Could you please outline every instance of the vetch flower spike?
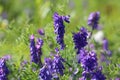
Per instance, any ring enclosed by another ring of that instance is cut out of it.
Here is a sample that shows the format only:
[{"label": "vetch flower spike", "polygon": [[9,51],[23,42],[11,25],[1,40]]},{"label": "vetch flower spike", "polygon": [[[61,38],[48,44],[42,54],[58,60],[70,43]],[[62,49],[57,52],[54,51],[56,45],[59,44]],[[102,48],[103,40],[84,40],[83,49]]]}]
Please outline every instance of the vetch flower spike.
[{"label": "vetch flower spike", "polygon": [[81,65],[84,71],[90,72],[94,70],[94,68],[95,70],[97,66],[98,66],[96,53],[94,52],[90,52],[85,56],[83,57],[81,61]]},{"label": "vetch flower spike", "polygon": [[86,29],[83,27],[82,27],[78,33],[73,33],[73,40],[75,45],[75,49],[77,49],[77,54],[79,54],[80,49],[83,48],[88,44],[87,39],[88,34]]},{"label": "vetch flower spike", "polygon": [[4,59],[2,57],[0,60],[0,80],[8,80],[7,77],[7,76],[9,73],[9,71],[6,65],[6,63]]},{"label": "vetch flower spike", "polygon": [[64,39],[65,28],[64,21],[68,23],[71,22],[69,20],[70,16],[61,16],[57,13],[55,12],[53,16],[54,24],[54,31],[57,36],[56,35],[56,40],[59,45],[60,45],[60,49],[63,50],[65,48]]},{"label": "vetch flower spike", "polygon": [[103,41],[103,50],[107,51],[108,49],[108,40],[104,38]]},{"label": "vetch flower spike", "polygon": [[100,12],[93,12],[89,15],[88,20],[88,25],[92,27],[92,29],[97,29],[99,20],[100,18]]},{"label": "vetch flower spike", "polygon": [[96,71],[92,73],[92,77],[91,80],[105,80],[106,78],[102,73],[102,69],[97,69]]},{"label": "vetch flower spike", "polygon": [[51,75],[50,71],[46,65],[45,65],[40,69],[39,76],[39,80],[52,80],[52,73]]},{"label": "vetch flower spike", "polygon": [[31,62],[33,62],[37,64],[38,62],[38,60],[36,52],[36,48],[35,44],[34,35],[31,35],[30,38],[30,50],[31,56],[30,54],[31,58]]},{"label": "vetch flower spike", "polygon": [[79,54],[77,54],[77,57],[78,63],[81,63],[81,61],[88,53],[88,51],[82,48],[79,52]]},{"label": "vetch flower spike", "polygon": [[41,58],[42,52],[43,40],[39,38],[37,39],[37,43],[35,45],[35,40],[34,35],[31,35],[30,38],[30,48],[31,58],[31,62],[33,62],[41,66],[42,66]]},{"label": "vetch flower spike", "polygon": [[39,65],[42,66],[41,57],[42,56],[42,52],[43,40],[39,38],[38,37],[36,47],[36,51],[38,62]]},{"label": "vetch flower spike", "polygon": [[63,71],[65,68],[63,64],[64,60],[61,56],[57,54],[57,55],[54,56],[53,63],[53,71],[54,73],[58,73],[62,76],[64,73],[64,71]]}]

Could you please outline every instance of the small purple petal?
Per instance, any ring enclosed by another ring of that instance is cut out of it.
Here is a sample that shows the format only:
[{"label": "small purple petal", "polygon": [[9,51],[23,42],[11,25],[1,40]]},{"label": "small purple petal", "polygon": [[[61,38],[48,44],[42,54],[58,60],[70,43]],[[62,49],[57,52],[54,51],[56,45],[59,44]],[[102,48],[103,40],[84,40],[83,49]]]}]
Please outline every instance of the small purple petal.
[{"label": "small purple petal", "polygon": [[44,29],[38,29],[38,33],[43,36],[45,35],[45,33]]},{"label": "small purple petal", "polygon": [[53,16],[54,24],[54,31],[57,36],[56,35],[56,40],[59,45],[60,45],[60,49],[63,50],[65,48],[64,39],[65,28],[64,21],[65,21],[69,23],[69,17],[71,16],[60,16],[59,14],[55,12]]},{"label": "small purple petal", "polygon": [[58,53],[59,53],[59,49],[57,48],[55,48],[55,52]]}]

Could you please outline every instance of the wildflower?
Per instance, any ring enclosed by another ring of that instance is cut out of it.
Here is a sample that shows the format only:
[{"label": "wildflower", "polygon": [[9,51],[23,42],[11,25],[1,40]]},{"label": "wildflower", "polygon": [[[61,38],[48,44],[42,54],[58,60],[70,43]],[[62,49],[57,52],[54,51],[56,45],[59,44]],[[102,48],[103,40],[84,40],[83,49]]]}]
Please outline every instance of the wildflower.
[{"label": "wildflower", "polygon": [[7,80],[7,76],[9,73],[9,71],[6,65],[6,63],[4,59],[2,57],[0,60],[0,80]]},{"label": "wildflower", "polygon": [[30,38],[30,46],[31,58],[31,62],[33,62],[37,64],[38,62],[38,58],[37,57],[35,44],[34,35],[31,35]]},{"label": "wildflower", "polygon": [[90,72],[86,71],[83,71],[82,74],[82,79],[85,80],[92,78],[91,77],[91,76]]},{"label": "wildflower", "polygon": [[78,63],[80,63],[82,59],[86,56],[88,52],[84,49],[82,48],[79,52],[79,54],[77,56]]},{"label": "wildflower", "polygon": [[6,55],[2,57],[5,61],[7,60],[11,60],[12,56],[10,55]]},{"label": "wildflower", "polygon": [[116,77],[118,78],[115,78],[115,80],[120,80],[120,78]]},{"label": "wildflower", "polygon": [[98,66],[96,53],[94,52],[89,52],[86,56],[85,55],[81,61],[81,65],[84,71],[91,72],[92,71]]},{"label": "wildflower", "polygon": [[51,73],[53,72],[52,66],[53,62],[54,61],[50,58],[45,58],[45,66],[46,64]]},{"label": "wildflower", "polygon": [[91,80],[105,80],[106,78],[102,73],[102,69],[97,69],[96,71],[92,73],[92,77]]},{"label": "wildflower", "polygon": [[45,34],[44,29],[38,29],[38,33],[42,36],[46,35]]},{"label": "wildflower", "polygon": [[39,65],[42,65],[41,58],[42,52],[43,40],[38,38],[37,41],[36,47],[36,51],[38,62]]},{"label": "wildflower", "polygon": [[59,53],[59,49],[57,48],[55,48],[55,52],[58,54]]},{"label": "wildflower", "polygon": [[37,41],[36,45],[35,42],[34,35],[31,35],[30,38],[30,46],[31,58],[31,62],[33,62],[37,64],[42,65],[41,58],[42,52],[41,48],[43,44],[43,40],[38,38]]},{"label": "wildflower", "polygon": [[46,65],[45,65],[40,69],[39,76],[40,80],[52,80],[52,73],[51,75],[50,71]]},{"label": "wildflower", "polygon": [[92,80],[105,80],[107,78],[102,74],[102,70],[101,69],[97,69],[97,67],[95,70],[91,72],[85,71],[83,71],[82,75],[83,75],[82,79],[85,80],[89,79]]},{"label": "wildflower", "polygon": [[65,28],[64,30],[65,26],[64,25],[64,21],[68,23],[70,22],[69,19],[70,16],[61,16],[57,13],[55,12],[53,16],[54,22],[54,31],[57,36],[56,35],[56,40],[58,44],[59,44],[61,49],[64,49],[65,45],[64,42],[63,38],[64,39]]},{"label": "wildflower", "polygon": [[103,39],[103,50],[107,51],[108,49],[108,40],[107,39]]},{"label": "wildflower", "polygon": [[98,22],[100,18],[100,12],[93,12],[89,15],[88,20],[88,25],[92,27],[93,29],[97,29],[98,25]]},{"label": "wildflower", "polygon": [[82,48],[83,48],[88,44],[87,39],[87,34],[88,36],[87,31],[83,26],[80,30],[81,31],[77,33],[73,33],[73,40],[75,45],[75,49],[77,49],[77,54],[79,54],[79,50]]},{"label": "wildflower", "polygon": [[113,54],[112,53],[109,49],[108,46],[108,41],[105,37],[103,40],[103,49],[109,57]]},{"label": "wildflower", "polygon": [[54,73],[58,73],[62,76],[63,75],[63,71],[65,68],[63,64],[64,60],[62,57],[57,54],[57,55],[54,56],[53,63],[53,71]]}]

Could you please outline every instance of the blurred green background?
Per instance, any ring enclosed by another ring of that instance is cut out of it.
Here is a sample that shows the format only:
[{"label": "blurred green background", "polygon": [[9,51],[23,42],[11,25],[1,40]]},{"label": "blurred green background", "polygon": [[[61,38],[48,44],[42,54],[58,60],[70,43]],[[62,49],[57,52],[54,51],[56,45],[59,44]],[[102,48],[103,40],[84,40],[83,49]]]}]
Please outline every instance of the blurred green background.
[{"label": "blurred green background", "polygon": [[[52,17],[54,12],[57,12],[61,14],[62,15],[67,15],[69,14],[71,16],[70,21],[71,21],[69,25],[67,25],[66,30],[66,35],[68,35],[72,32],[76,30],[77,27],[83,26],[87,26],[87,21],[88,15],[92,12],[96,11],[100,11],[101,15],[100,21],[100,25],[102,25],[104,34],[109,41],[109,46],[112,51],[116,54],[119,56],[120,55],[116,53],[119,53],[120,51],[120,26],[120,9],[119,0],[74,0],[29,0],[0,0],[0,56],[2,56],[8,54],[12,54],[15,59],[19,59],[21,57],[19,56],[25,55],[26,60],[28,57],[29,59],[29,38],[30,34],[35,34],[36,36],[40,36],[37,34],[37,30],[40,28],[44,28],[46,36],[47,35],[53,34],[51,36],[55,35],[54,34],[53,29],[53,21]],[[48,53],[46,49],[44,50],[47,54]],[[45,48],[47,47],[45,46],[44,46]]]}]

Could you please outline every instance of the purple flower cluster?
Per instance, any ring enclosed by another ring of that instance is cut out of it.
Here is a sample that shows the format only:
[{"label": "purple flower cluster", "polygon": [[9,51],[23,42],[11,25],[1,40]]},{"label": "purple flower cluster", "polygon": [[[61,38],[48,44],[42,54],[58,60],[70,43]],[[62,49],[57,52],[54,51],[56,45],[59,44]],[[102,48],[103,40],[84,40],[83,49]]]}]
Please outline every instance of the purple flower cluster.
[{"label": "purple flower cluster", "polygon": [[77,54],[79,54],[80,49],[83,48],[88,44],[87,39],[88,34],[86,29],[83,27],[79,30],[81,31],[77,33],[73,33],[73,40],[75,45],[75,49],[77,49]]},{"label": "purple flower cluster", "polygon": [[51,74],[49,69],[45,64],[40,70],[39,76],[40,80],[52,80],[52,74]]},{"label": "purple flower cluster", "polygon": [[31,35],[30,38],[30,46],[31,58],[31,62],[33,62],[40,65],[42,64],[40,58],[41,60],[41,57],[42,53],[41,48],[43,44],[43,40],[41,39],[37,39],[37,43],[35,45],[35,42],[34,35]]},{"label": "purple flower cluster", "polygon": [[82,48],[83,49],[79,50],[79,54],[77,54],[77,57],[78,63],[81,63],[81,60],[87,55],[88,51]]},{"label": "purple flower cluster", "polygon": [[[51,78],[57,78],[59,80],[59,79],[58,77],[57,74],[60,74],[62,76],[64,74],[64,69],[66,68],[64,67],[63,62],[64,62],[64,59],[61,56],[57,54],[57,55],[54,56],[54,59],[51,59],[51,58],[45,58],[45,66],[47,66],[47,69],[48,69],[48,73],[50,73],[49,77],[51,77]],[[41,68],[41,70],[40,70],[40,75],[39,75],[43,80],[46,80],[46,79],[42,78],[43,75],[46,76],[47,78],[48,74],[46,74],[44,69],[44,65],[43,68]],[[53,76],[51,77],[51,75]],[[42,70],[43,69],[43,70]],[[57,77],[56,76],[57,76]],[[50,80],[51,80],[51,79]]]},{"label": "purple flower cluster", "polygon": [[54,24],[54,31],[57,36],[56,35],[56,40],[58,44],[59,44],[61,49],[64,49],[65,46],[64,41],[64,36],[65,31],[64,27],[65,29],[64,22],[64,21],[68,23],[70,22],[69,19],[70,16],[69,15],[67,16],[61,16],[57,13],[55,12],[53,16]]},{"label": "purple flower cluster", "polygon": [[96,69],[98,68],[97,57],[95,52],[91,51],[89,51],[89,52],[83,49],[82,50],[81,48],[80,53],[78,56],[80,64],[81,62],[81,66],[83,69],[83,74],[82,72],[83,78],[83,80],[85,80],[89,78],[93,80],[105,80],[106,79],[104,75],[102,73],[100,69]]},{"label": "purple flower cluster", "polygon": [[38,38],[37,41],[36,48],[37,52],[35,53],[37,53],[38,63],[40,65],[42,65],[41,59],[42,53],[42,48],[41,48],[43,44],[43,40]]},{"label": "purple flower cluster", "polygon": [[92,27],[93,29],[97,29],[98,27],[98,22],[100,18],[100,12],[93,12],[89,15],[88,20],[88,25]]},{"label": "purple flower cluster", "polygon": [[98,69],[94,72],[92,74],[91,72],[92,76],[91,80],[105,80],[106,78],[102,73],[102,69]]},{"label": "purple flower cluster", "polygon": [[7,77],[7,76],[9,73],[9,71],[6,65],[6,63],[4,59],[2,57],[0,60],[0,80],[8,80]]},{"label": "purple flower cluster", "polygon": [[[91,37],[89,38],[87,37],[92,36],[92,31],[90,35],[89,34],[87,30],[87,28],[86,30],[83,26],[78,33],[73,33],[73,40],[75,45],[75,49],[77,49],[77,59],[79,64],[80,62],[82,69],[83,67],[83,74],[82,72],[83,77],[79,79],[85,80],[89,79],[94,80],[104,80],[107,78],[102,74],[102,70],[98,69],[97,55],[96,55],[94,46],[92,44],[92,46],[87,43],[90,43],[87,41],[90,41],[86,39],[88,38],[89,40]],[[100,13],[98,12],[94,12],[90,14],[88,20],[88,25],[92,27],[92,30],[97,29],[98,25],[98,22],[100,17]],[[108,45],[107,41],[104,41],[104,45],[103,45],[105,50],[108,50]],[[86,49],[85,45],[86,46],[88,46],[88,48]],[[87,50],[89,47],[90,46],[90,50]]]},{"label": "purple flower cluster", "polygon": [[51,72],[52,74],[52,68],[53,60],[50,58],[45,58],[45,65],[47,65],[47,66]]},{"label": "purple flower cluster", "polygon": [[53,66],[51,67],[53,67],[53,71],[54,73],[58,73],[62,76],[63,75],[63,71],[65,68],[63,64],[64,60],[63,58],[58,55],[55,55],[53,62]]},{"label": "purple flower cluster", "polygon": [[94,52],[89,52],[88,54],[81,59],[81,65],[84,71],[90,72],[94,70],[94,68],[95,70],[97,66],[98,66],[96,53]]}]

